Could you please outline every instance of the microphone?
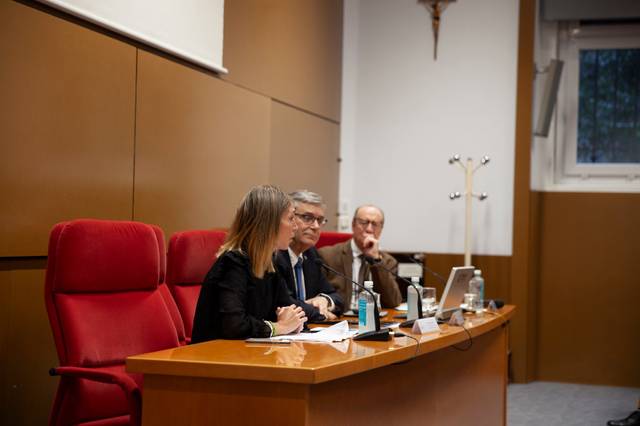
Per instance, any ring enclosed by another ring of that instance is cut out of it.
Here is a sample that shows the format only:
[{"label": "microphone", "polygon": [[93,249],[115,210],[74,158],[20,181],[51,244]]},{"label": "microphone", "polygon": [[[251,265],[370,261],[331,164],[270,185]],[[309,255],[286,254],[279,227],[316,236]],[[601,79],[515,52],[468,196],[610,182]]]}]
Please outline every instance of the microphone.
[{"label": "microphone", "polygon": [[[378,267],[393,275],[395,277],[403,281],[412,287],[415,291],[417,296],[419,294],[418,290],[414,283],[408,280],[404,277],[400,276],[394,271],[384,266],[378,261],[369,256],[363,256],[364,260],[373,267]],[[423,318],[422,301],[422,297],[417,297],[418,319]],[[400,324],[400,327],[412,327],[415,320],[409,320]]]},{"label": "microphone", "polygon": [[328,271],[340,276],[347,280],[348,280],[359,288],[369,293],[374,301],[374,315],[375,331],[366,332],[354,336],[353,340],[382,341],[387,341],[391,339],[391,336],[387,328],[381,330],[379,316],[379,311],[376,298],[372,291],[348,277],[344,274],[329,266],[321,259],[315,259],[316,264]]}]

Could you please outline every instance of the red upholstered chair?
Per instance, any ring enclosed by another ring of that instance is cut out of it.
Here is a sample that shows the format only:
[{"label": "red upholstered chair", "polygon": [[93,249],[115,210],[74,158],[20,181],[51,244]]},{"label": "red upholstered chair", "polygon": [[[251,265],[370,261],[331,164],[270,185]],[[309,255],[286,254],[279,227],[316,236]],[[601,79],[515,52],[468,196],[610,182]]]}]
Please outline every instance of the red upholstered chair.
[{"label": "red upholstered chair", "polygon": [[160,262],[159,289],[175,325],[180,344],[184,346],[187,342],[183,321],[179,310],[166,282],[166,266],[167,260],[164,238],[164,234],[161,228],[155,225],[150,225],[153,229],[155,233],[161,255],[160,256]]},{"label": "red upholstered chair", "polygon": [[187,341],[190,341],[195,310],[202,283],[206,275],[216,258],[216,254],[226,237],[226,232],[221,230],[195,230],[176,233],[170,238],[168,252],[167,282],[180,311],[184,325]]},{"label": "red upholstered chair", "polygon": [[49,420],[50,425],[103,425],[140,424],[142,376],[129,374],[124,371],[125,358],[131,355],[179,346],[176,328],[158,287],[160,276],[162,254],[154,228],[141,223],[92,220],[78,220],[57,224],[51,232],[45,287],[45,302],[61,367],[51,369],[51,373],[61,377]]},{"label": "red upholstered chair", "polygon": [[346,241],[352,237],[352,233],[330,232],[321,232],[316,248],[320,248],[326,246],[331,246],[336,244],[342,242]]}]

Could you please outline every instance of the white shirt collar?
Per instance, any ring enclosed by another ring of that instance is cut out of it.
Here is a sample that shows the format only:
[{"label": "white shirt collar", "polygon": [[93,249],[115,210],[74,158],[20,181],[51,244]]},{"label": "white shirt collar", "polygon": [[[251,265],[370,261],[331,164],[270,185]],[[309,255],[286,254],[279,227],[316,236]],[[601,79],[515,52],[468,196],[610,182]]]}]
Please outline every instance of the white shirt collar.
[{"label": "white shirt collar", "polygon": [[354,259],[358,258],[362,253],[362,252],[355,243],[355,242],[352,238],[351,241],[351,247]]},{"label": "white shirt collar", "polygon": [[288,251],[290,260],[292,267],[293,268],[297,263],[299,258],[302,258],[304,261],[303,253],[299,256],[295,254],[291,248],[289,246]]}]

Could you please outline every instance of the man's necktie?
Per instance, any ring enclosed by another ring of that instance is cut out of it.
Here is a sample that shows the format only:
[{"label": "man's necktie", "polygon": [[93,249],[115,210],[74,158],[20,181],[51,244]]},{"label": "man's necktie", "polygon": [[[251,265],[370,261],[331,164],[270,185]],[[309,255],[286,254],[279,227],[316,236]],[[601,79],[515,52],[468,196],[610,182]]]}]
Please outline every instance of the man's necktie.
[{"label": "man's necktie", "polygon": [[359,256],[361,263],[358,276],[358,283],[360,284],[364,284],[364,281],[369,279],[369,267],[368,263],[364,260],[364,255],[359,255]]},{"label": "man's necktie", "polygon": [[295,276],[296,280],[297,290],[298,299],[302,301],[306,300],[305,294],[305,290],[303,284],[303,276],[302,265],[303,259],[300,257],[294,267]]}]

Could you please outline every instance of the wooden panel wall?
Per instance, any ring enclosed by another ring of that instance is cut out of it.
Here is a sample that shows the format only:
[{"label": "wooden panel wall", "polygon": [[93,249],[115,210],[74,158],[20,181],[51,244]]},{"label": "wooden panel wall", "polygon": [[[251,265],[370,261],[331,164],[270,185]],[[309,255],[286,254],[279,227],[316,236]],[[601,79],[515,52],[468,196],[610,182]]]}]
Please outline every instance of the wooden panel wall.
[{"label": "wooden panel wall", "polygon": [[640,308],[640,262],[640,194],[541,193],[541,231],[538,345],[538,378],[542,380],[640,387]]},{"label": "wooden panel wall", "polygon": [[337,191],[339,179],[339,126],[335,123],[273,101],[272,108],[270,167],[270,181],[288,191],[300,189],[307,189],[318,193],[323,196],[327,205],[325,214],[329,221],[325,229],[337,229],[338,196]]},{"label": "wooden panel wall", "polygon": [[297,0],[233,0],[225,3],[224,62],[229,71],[225,79],[278,100],[337,122],[340,118],[342,26],[342,0],[303,1]]},{"label": "wooden panel wall", "polygon": [[510,301],[518,306],[518,311],[512,322],[511,337],[514,380],[518,382],[527,382],[535,379],[536,329],[536,289],[535,274],[532,268],[537,255],[536,248],[535,210],[536,202],[533,198],[530,184],[531,162],[531,148],[533,127],[532,122],[534,66],[535,0],[520,0],[519,19],[517,87],[515,139],[514,201],[513,216],[513,240],[511,266],[510,293]]},{"label": "wooden panel wall", "polygon": [[[511,256],[476,255],[472,255],[472,264],[478,269],[482,269],[482,274],[485,280],[485,299],[499,299],[511,304],[510,295],[510,287],[509,283],[511,271]],[[464,265],[464,254],[448,254],[428,253],[425,258],[425,265],[432,270],[440,275],[447,280],[452,267]],[[444,285],[438,279],[425,274],[426,286],[431,286],[436,288],[438,301],[444,290]]]},{"label": "wooden panel wall", "polygon": [[254,185],[269,182],[270,122],[271,102],[268,98],[226,83],[221,80],[141,50],[138,62],[138,100],[137,104],[134,219],[160,225],[168,236],[179,230],[229,226],[236,208],[243,195]]},{"label": "wooden panel wall", "polygon": [[57,365],[57,356],[44,305],[43,289],[44,285],[44,268],[46,261],[42,259],[8,260],[0,264],[0,295],[3,307],[0,311],[0,386],[0,424],[17,426],[46,424],[50,407],[57,385],[58,379],[49,377],[47,373],[48,369]]},{"label": "wooden panel wall", "polygon": [[[342,1],[228,1],[225,16],[225,65],[232,72],[224,78],[141,45],[28,0],[0,2],[0,191],[3,195],[0,223],[0,352],[2,374],[0,382],[0,424],[45,424],[57,381],[46,373],[57,361],[43,301],[45,259],[46,254],[49,231],[56,222],[81,217],[138,220],[160,224],[168,237],[175,230],[227,226],[241,196],[251,186],[273,180],[289,189],[303,184],[322,193],[335,214],[337,202],[337,162],[341,67]],[[302,178],[296,162],[299,152],[289,151],[299,139],[319,148],[311,172]],[[296,173],[285,171],[295,163]],[[255,42],[244,42],[248,34]]]},{"label": "wooden panel wall", "polygon": [[[7,59],[0,70],[0,127],[3,137],[0,188],[5,195],[6,207],[0,210],[0,256],[45,256],[48,233],[55,222],[80,217],[145,220],[168,226],[167,234],[179,229],[225,226],[233,209],[227,203],[236,203],[249,186],[267,182],[271,176],[284,184],[298,182],[294,174],[287,176],[282,164],[295,164],[297,157],[292,151],[286,162],[274,163],[277,170],[271,173],[273,155],[269,152],[273,136],[283,148],[289,131],[285,115],[293,116],[300,135],[300,124],[311,131],[333,127],[307,137],[328,150],[315,160],[327,172],[305,177],[307,187],[317,187],[333,208],[337,205],[337,152],[341,69],[341,1],[231,2],[225,14],[225,65],[232,71],[226,79],[155,52],[145,52],[138,44],[65,18],[59,11],[51,15],[41,5],[31,8],[29,2],[2,2],[0,52]],[[265,73],[266,64],[254,64],[237,58],[259,58],[267,49],[274,72]],[[238,42],[249,31],[259,43]],[[270,104],[277,100],[280,106],[272,118]],[[222,178],[234,175],[238,178],[223,182]],[[270,132],[271,124],[282,126]],[[249,80],[233,80],[240,75]]]},{"label": "wooden panel wall", "polygon": [[136,49],[132,46],[18,3],[3,0],[0,4],[0,114],[0,191],[3,201],[0,211],[0,256],[23,256],[46,255],[48,232],[55,223],[73,217],[87,217],[121,219],[131,218],[133,177],[133,155]]}]

